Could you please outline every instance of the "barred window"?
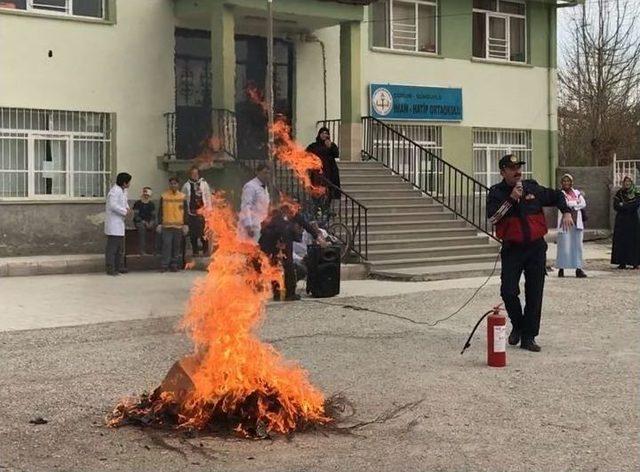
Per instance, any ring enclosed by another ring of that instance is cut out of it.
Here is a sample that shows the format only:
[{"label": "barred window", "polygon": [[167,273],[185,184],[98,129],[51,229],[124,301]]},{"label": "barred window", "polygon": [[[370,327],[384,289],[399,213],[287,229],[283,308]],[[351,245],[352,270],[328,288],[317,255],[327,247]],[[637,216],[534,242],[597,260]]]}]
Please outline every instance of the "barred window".
[{"label": "barred window", "polygon": [[110,159],[111,153],[111,116],[106,113],[10,108],[0,108],[0,198],[64,199],[69,198],[105,198],[111,171]]},{"label": "barred window", "polygon": [[473,56],[475,57],[516,62],[526,62],[526,3],[521,0],[473,0]]},{"label": "barred window", "polygon": [[101,19],[105,19],[105,0],[14,0],[0,2],[0,9],[10,9],[27,11],[37,13],[94,18]]},{"label": "barred window", "polygon": [[371,10],[373,29],[372,34],[373,46],[408,51],[437,53],[437,2],[433,0],[382,0],[371,5]]},{"label": "barred window", "polygon": [[530,179],[532,175],[532,155],[531,130],[504,129],[474,128],[473,132],[474,138],[473,144],[474,166],[474,178],[487,186],[494,185],[502,180],[498,165],[500,158],[507,154],[513,154],[525,163],[523,170],[523,176]]}]

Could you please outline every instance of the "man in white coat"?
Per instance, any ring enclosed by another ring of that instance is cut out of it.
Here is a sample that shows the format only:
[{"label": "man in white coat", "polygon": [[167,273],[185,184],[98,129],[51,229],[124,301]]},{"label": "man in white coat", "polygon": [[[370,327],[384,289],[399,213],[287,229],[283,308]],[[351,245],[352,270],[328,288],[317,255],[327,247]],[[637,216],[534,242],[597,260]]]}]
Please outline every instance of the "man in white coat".
[{"label": "man in white coat", "polygon": [[129,207],[127,189],[129,188],[132,177],[127,173],[118,173],[116,180],[116,184],[112,187],[107,196],[106,205],[105,232],[107,239],[105,254],[105,268],[108,275],[116,276],[126,272],[120,265],[124,251],[125,219],[132,211]]},{"label": "man in white coat", "polygon": [[241,209],[239,217],[239,227],[238,229],[240,237],[250,239],[257,243],[260,237],[261,225],[268,215],[270,202],[270,197],[268,189],[268,185],[270,178],[270,168],[265,164],[260,164],[257,168],[256,173],[256,177],[245,184],[243,188],[241,202]]}]

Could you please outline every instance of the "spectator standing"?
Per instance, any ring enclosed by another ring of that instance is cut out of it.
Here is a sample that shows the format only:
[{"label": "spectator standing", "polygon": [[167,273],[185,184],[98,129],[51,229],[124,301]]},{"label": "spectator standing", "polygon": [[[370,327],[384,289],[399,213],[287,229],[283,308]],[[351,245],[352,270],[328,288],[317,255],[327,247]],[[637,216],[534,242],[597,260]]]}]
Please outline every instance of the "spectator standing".
[{"label": "spectator standing", "polygon": [[105,253],[105,269],[107,274],[113,276],[128,272],[120,266],[124,251],[125,219],[131,212],[128,203],[128,190],[132,178],[130,174],[126,173],[119,173],[116,178],[116,183],[110,190],[107,196],[105,210],[106,215],[104,232],[107,237]]},{"label": "spectator standing", "polygon": [[[317,200],[316,205],[318,205],[324,215],[328,212],[331,207],[331,199],[340,199],[340,194],[339,189],[341,185],[340,183],[339,170],[336,162],[339,157],[339,149],[337,145],[331,141],[330,133],[328,128],[322,126],[319,130],[315,141],[308,146],[306,151],[314,154],[321,160],[322,166],[322,177],[335,186],[328,188],[326,194]],[[315,185],[326,186],[326,185],[316,172],[312,176],[312,180]]]},{"label": "spectator standing", "polygon": [[628,264],[637,270],[640,265],[640,219],[639,215],[640,201],[640,190],[635,186],[633,181],[630,177],[626,176],[623,180],[621,189],[617,191],[613,199],[613,207],[616,212],[614,231],[611,264],[617,264],[619,269],[625,269]]},{"label": "spectator standing", "polygon": [[583,263],[583,244],[584,222],[584,215],[583,211],[587,205],[583,195],[579,190],[573,187],[573,177],[569,174],[564,174],[561,179],[562,192],[565,198],[566,203],[570,210],[574,224],[572,228],[565,229],[562,224],[562,215],[558,213],[557,231],[557,251],[556,266],[559,270],[558,277],[564,277],[564,269],[575,269],[576,278],[583,278],[588,277],[582,269]]},{"label": "spectator standing", "polygon": [[211,190],[205,179],[200,177],[198,166],[192,166],[189,171],[189,180],[183,185],[182,192],[186,195],[187,209],[187,221],[189,228],[189,232],[193,255],[198,257],[199,253],[199,243],[201,242],[203,255],[208,255],[209,245],[204,233],[205,225],[205,220],[201,210],[210,209],[212,204]]},{"label": "spectator standing", "polygon": [[184,193],[179,191],[179,183],[176,177],[169,178],[169,189],[164,192],[160,199],[158,215],[162,239],[161,262],[161,272],[165,272],[169,270],[176,273],[179,269],[180,255],[183,243],[184,231],[186,228],[186,203]]},{"label": "spectator standing", "polygon": [[243,188],[242,192],[238,231],[240,236],[258,242],[260,236],[262,223],[266,218],[269,212],[270,198],[268,187],[270,176],[270,168],[265,164],[261,164],[257,166],[256,177],[246,183]]},{"label": "spectator standing", "polygon": [[156,222],[155,207],[154,203],[151,201],[152,191],[151,187],[144,187],[140,199],[135,202],[133,207],[134,215],[133,221],[138,232],[139,252],[142,255],[147,254],[146,247],[146,239],[147,231],[155,229]]}]

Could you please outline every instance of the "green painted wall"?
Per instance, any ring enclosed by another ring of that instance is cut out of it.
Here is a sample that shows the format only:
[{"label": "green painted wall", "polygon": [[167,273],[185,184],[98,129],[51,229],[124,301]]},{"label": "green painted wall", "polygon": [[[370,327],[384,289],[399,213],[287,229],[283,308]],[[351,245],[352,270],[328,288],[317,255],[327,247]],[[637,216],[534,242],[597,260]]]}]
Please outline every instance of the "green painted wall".
[{"label": "green painted wall", "polygon": [[465,59],[469,59],[472,55],[472,16],[473,0],[440,0],[439,5],[440,23],[439,25],[440,55],[448,58]]},{"label": "green painted wall", "polygon": [[362,45],[361,23],[357,22],[349,22],[340,24],[340,62],[341,82],[340,86],[341,94],[341,119],[343,124],[350,123],[360,123],[361,115],[361,108],[362,60],[361,43]]},{"label": "green painted wall", "polygon": [[[448,163],[473,176],[474,167],[473,158],[473,128],[451,125],[442,125],[442,135],[443,159]],[[557,150],[557,131],[549,132],[545,130],[532,130],[532,144],[533,178],[543,185],[548,185],[553,182],[553,177],[550,173],[555,167],[553,153],[550,157],[550,137],[553,150]]]},{"label": "green painted wall", "polygon": [[212,89],[212,101],[213,107],[231,110],[235,110],[235,70],[236,66],[235,47],[235,21],[232,8],[221,3],[214,3],[211,15]]},{"label": "green painted wall", "polygon": [[452,125],[442,125],[442,135],[443,159],[448,163],[473,176],[473,154],[472,150],[473,142],[473,135],[472,128]]},{"label": "green painted wall", "polygon": [[[555,21],[555,8],[549,5],[539,2],[528,1],[527,4],[527,24],[528,46],[529,52],[528,61],[532,66],[547,67],[555,67],[556,34]],[[550,32],[549,26],[550,14],[552,17],[552,27]],[[549,41],[550,36],[552,43],[550,48]],[[549,56],[551,50],[551,59]]]},{"label": "green painted wall", "polygon": [[533,178],[538,181],[541,185],[553,185],[553,178],[550,177],[551,168],[551,159],[549,155],[550,150],[549,145],[550,132],[546,130],[532,130],[532,148],[533,154],[532,158],[533,164]]}]

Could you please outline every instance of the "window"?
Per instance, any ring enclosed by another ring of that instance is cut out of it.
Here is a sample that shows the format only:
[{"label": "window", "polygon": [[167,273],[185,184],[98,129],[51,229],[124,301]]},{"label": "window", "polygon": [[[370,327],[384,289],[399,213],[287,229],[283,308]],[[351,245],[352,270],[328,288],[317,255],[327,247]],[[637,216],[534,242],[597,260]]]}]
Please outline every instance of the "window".
[{"label": "window", "polygon": [[394,0],[383,0],[372,4],[371,9],[373,27],[372,32],[373,46],[407,51],[433,53],[437,53],[437,1],[417,0],[410,1]]},{"label": "window", "polygon": [[473,56],[483,58],[516,62],[526,62],[526,7],[525,2],[500,0],[473,0]]},{"label": "window", "polygon": [[502,179],[498,165],[500,158],[507,154],[513,154],[526,163],[523,169],[523,174],[527,179],[532,177],[532,163],[531,130],[526,130],[475,128],[473,132],[474,138],[473,144],[474,166],[474,178],[488,187],[497,183]]},{"label": "window", "polygon": [[0,108],[0,198],[39,198],[54,199],[77,198],[105,198],[110,176],[111,132],[111,122],[109,114],[103,113]]},{"label": "window", "polygon": [[0,2],[0,9],[11,9],[50,14],[105,19],[105,0],[14,0],[10,1]]}]

